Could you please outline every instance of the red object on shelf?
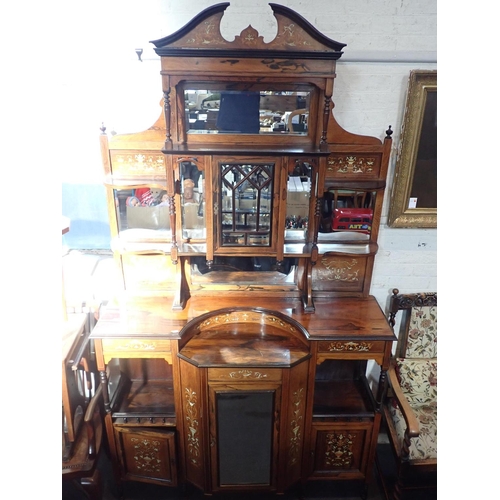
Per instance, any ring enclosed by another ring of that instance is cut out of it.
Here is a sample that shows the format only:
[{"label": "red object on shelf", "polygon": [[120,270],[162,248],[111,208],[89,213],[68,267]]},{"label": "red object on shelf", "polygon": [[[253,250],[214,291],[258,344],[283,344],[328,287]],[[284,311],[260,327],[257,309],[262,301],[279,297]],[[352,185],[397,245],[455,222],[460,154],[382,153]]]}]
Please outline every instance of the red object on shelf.
[{"label": "red object on shelf", "polygon": [[369,234],[371,230],[373,215],[373,210],[364,208],[336,208],[334,211],[334,215],[332,221],[332,231],[354,231]]}]

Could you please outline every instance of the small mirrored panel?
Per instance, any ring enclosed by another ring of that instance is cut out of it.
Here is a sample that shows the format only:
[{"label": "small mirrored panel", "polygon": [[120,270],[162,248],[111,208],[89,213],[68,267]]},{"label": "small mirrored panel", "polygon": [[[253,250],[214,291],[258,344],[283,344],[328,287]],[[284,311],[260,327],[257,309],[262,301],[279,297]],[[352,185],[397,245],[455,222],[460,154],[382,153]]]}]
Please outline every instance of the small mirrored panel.
[{"label": "small mirrored panel", "polygon": [[292,276],[295,270],[297,263],[296,259],[292,258],[285,258],[279,267],[275,257],[259,257],[255,256],[251,257],[243,256],[215,256],[210,268],[204,257],[191,257],[192,275],[198,275],[215,274],[225,272],[253,272],[257,273],[278,272],[282,274]]},{"label": "small mirrored panel", "polygon": [[192,134],[208,134],[212,133],[237,134],[285,134],[308,135],[309,106],[312,90],[298,91],[289,91],[205,89],[185,89],[184,94],[187,133]]},{"label": "small mirrored panel", "polygon": [[312,167],[310,163],[303,161],[297,160],[292,173],[288,175],[287,188],[287,207],[285,223],[285,239],[287,242],[294,241],[304,241],[309,222],[309,209],[311,193],[311,183]]},{"label": "small mirrored panel", "polygon": [[274,164],[257,164],[223,163],[220,166],[221,189],[220,210],[222,237],[221,246],[262,246],[266,247],[271,245],[272,196],[273,192]]},{"label": "small mirrored panel", "polygon": [[143,187],[127,189],[113,189],[119,232],[145,230],[170,233],[170,214],[166,191],[162,188],[156,187],[143,186]]},{"label": "small mirrored panel", "polygon": [[194,162],[186,161],[180,163],[180,176],[182,231],[182,237],[191,240],[202,240],[206,239],[206,229],[205,214],[206,210],[205,203],[205,172],[198,169],[197,165]]},{"label": "small mirrored panel", "polygon": [[319,232],[319,241],[330,239],[342,241],[352,240],[357,241],[369,241],[372,228],[373,213],[376,197],[376,191],[343,188],[339,189],[330,188],[323,195],[323,204],[321,208],[321,218]]}]

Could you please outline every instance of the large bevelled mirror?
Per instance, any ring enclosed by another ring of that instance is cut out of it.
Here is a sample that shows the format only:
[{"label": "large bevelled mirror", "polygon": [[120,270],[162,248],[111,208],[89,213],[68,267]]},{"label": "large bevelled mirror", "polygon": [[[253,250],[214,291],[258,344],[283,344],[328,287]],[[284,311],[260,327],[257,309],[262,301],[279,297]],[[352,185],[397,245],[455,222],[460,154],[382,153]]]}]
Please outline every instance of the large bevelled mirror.
[{"label": "large bevelled mirror", "polygon": [[243,89],[231,89],[220,87],[221,88],[199,89],[190,87],[184,90],[184,98],[186,118],[186,126],[188,134],[283,134],[308,135],[309,110],[312,89],[308,88],[299,90],[265,90]]}]

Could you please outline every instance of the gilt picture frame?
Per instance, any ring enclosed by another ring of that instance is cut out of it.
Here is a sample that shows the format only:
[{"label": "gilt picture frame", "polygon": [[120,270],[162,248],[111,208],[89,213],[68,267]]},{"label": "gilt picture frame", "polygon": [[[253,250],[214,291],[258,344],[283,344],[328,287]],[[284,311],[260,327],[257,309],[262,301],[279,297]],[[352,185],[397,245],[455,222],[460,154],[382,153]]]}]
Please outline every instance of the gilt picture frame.
[{"label": "gilt picture frame", "polygon": [[388,223],[388,227],[413,228],[437,228],[437,70],[412,70],[410,74],[397,159],[390,200]]}]

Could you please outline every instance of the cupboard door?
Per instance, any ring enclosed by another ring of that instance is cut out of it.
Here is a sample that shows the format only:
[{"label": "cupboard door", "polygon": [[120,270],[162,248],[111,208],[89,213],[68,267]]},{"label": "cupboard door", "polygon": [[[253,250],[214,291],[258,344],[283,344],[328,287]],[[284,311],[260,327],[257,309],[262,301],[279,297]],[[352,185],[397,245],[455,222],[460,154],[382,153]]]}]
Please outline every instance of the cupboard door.
[{"label": "cupboard door", "polygon": [[260,158],[240,157],[232,158],[216,157],[217,186],[214,190],[217,194],[215,202],[217,209],[217,240],[215,246],[217,253],[226,253],[230,250],[237,254],[254,254],[257,250],[262,254],[271,254],[276,252],[278,235],[279,205],[279,176],[281,165],[281,158]]},{"label": "cupboard door", "polygon": [[176,486],[177,482],[177,473],[175,453],[175,435],[174,431],[156,430],[149,430],[121,427],[115,427],[115,434],[123,477],[127,479]]},{"label": "cupboard door", "polygon": [[369,452],[372,422],[342,422],[334,423],[313,423],[312,432],[312,447],[309,477],[321,478],[358,479],[365,479],[367,460]]},{"label": "cupboard door", "polygon": [[262,387],[241,384],[241,387],[210,387],[211,422],[212,478],[214,490],[233,489],[245,489],[250,485],[266,489],[276,485],[276,467],[278,455],[277,426],[276,418],[279,413],[280,388]]}]

